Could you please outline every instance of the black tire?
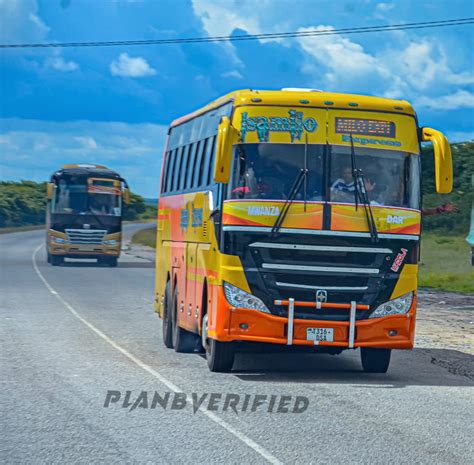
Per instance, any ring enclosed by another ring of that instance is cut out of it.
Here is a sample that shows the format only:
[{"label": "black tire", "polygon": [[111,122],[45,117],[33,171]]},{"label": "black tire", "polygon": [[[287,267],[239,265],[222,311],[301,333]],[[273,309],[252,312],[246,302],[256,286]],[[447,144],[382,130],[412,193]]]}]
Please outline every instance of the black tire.
[{"label": "black tire", "polygon": [[211,372],[231,372],[234,363],[235,353],[234,347],[232,343],[222,342],[212,339],[208,339],[208,343],[206,349],[206,355],[208,366]]},{"label": "black tire", "polygon": [[118,260],[117,257],[108,257],[106,262],[109,267],[117,267]]},{"label": "black tire", "polygon": [[361,361],[364,372],[369,373],[386,373],[388,369],[390,363],[391,355],[391,349],[365,348],[361,348]]},{"label": "black tire", "polygon": [[52,266],[59,266],[63,264],[64,262],[64,257],[62,256],[55,255],[51,255],[51,262]]},{"label": "black tire", "polygon": [[163,311],[162,328],[163,344],[168,348],[173,348],[173,344],[172,333],[173,332],[172,321],[170,317],[171,313],[171,305],[172,301],[171,296],[171,286],[169,280],[165,289],[164,307]]},{"label": "black tire", "polygon": [[47,254],[47,263],[51,264],[49,263],[51,263],[51,255],[48,251]]},{"label": "black tire", "polygon": [[178,317],[177,307],[178,307],[177,300],[178,302],[178,291],[176,285],[173,293],[172,314],[172,338],[173,346],[175,351],[181,353],[188,353],[192,352],[197,349],[197,346],[199,342],[199,336],[184,329],[179,326],[177,321]]}]

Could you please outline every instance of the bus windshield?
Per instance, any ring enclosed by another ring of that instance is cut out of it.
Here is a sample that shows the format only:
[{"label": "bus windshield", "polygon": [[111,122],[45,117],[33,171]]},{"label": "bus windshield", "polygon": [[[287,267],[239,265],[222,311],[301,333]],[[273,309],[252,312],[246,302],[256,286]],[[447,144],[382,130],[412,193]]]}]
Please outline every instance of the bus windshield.
[{"label": "bus windshield", "polygon": [[277,200],[286,199],[291,190],[293,183],[302,169],[307,168],[306,186],[302,186],[294,200],[302,200],[306,188],[306,200],[318,201],[323,199],[323,158],[324,146],[320,145],[288,144],[263,144],[241,144],[236,146],[234,160],[234,170],[230,187],[230,198],[237,199],[272,199]]},{"label": "bus windshield", "polygon": [[[419,181],[419,156],[399,151],[355,147],[355,160],[356,166],[362,173],[364,187],[371,205],[419,209],[420,200]],[[355,203],[355,187],[352,173],[351,148],[344,146],[332,146],[330,159],[329,194],[328,201],[343,203]]]},{"label": "bus windshield", "polygon": [[[230,199],[262,199],[285,200],[290,192],[293,184],[301,169],[307,168],[308,172],[306,179],[293,200],[320,201],[328,201],[342,203],[355,203],[355,198],[351,159],[351,148],[344,146],[329,146],[327,163],[323,163],[325,145],[285,144],[239,144],[235,148],[233,172],[228,195]],[[364,148],[356,147],[356,165],[363,173],[364,183],[371,205],[378,205],[419,209],[419,156],[399,151]]]},{"label": "bus windshield", "polygon": [[87,179],[79,180],[72,178],[70,179],[60,179],[57,183],[53,203],[52,213],[71,214],[86,214],[91,213],[96,215],[121,216],[121,195],[91,190],[86,183]]}]

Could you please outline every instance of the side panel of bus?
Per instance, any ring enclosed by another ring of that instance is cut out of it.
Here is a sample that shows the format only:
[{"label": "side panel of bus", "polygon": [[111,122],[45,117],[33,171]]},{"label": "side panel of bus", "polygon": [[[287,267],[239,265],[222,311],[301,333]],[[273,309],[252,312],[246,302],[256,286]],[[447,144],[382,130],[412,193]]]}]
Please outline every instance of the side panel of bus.
[{"label": "side panel of bus", "polygon": [[203,309],[208,312],[207,304],[211,302],[209,286],[217,274],[215,265],[218,249],[213,221],[209,219],[211,212],[216,206],[218,188],[213,181],[212,173],[218,124],[223,114],[230,114],[231,103],[171,129],[163,167],[157,226],[157,248],[155,310],[163,317],[166,286],[169,281],[171,290],[170,297],[176,292],[178,325],[190,331],[199,332],[203,314]]}]

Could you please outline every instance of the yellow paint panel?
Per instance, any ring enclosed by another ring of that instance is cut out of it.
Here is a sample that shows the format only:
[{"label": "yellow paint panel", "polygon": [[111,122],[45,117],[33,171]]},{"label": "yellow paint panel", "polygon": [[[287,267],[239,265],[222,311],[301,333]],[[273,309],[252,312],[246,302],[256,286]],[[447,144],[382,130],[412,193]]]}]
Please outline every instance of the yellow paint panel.
[{"label": "yellow paint panel", "polygon": [[405,264],[402,269],[396,286],[390,298],[392,300],[413,291],[416,291],[417,285],[418,265],[414,264]]},{"label": "yellow paint panel", "polygon": [[[251,226],[272,227],[275,223],[284,205],[284,201],[255,201],[232,200],[224,202],[223,215],[223,225],[244,225]],[[294,201],[289,208],[283,224],[284,228],[322,229],[323,204],[307,202],[306,207],[304,202],[295,202]]]},{"label": "yellow paint panel", "polygon": [[[371,207],[374,218],[376,227],[378,232],[383,233],[416,234],[420,234],[421,213],[415,210],[391,208],[376,206]],[[346,231],[368,231],[368,226],[366,214],[363,206],[359,205],[357,211],[354,205],[341,205],[331,204],[331,230]]]},{"label": "yellow paint panel", "polygon": [[354,146],[359,147],[376,148],[380,149],[404,151],[416,154],[419,154],[419,143],[415,118],[406,115],[392,114],[391,113],[355,111],[334,109],[328,111],[328,142],[335,145],[350,146],[350,140],[346,134],[336,132],[336,118],[349,118],[369,120],[374,120],[391,123],[395,124],[395,137],[386,137],[353,133]]},{"label": "yellow paint panel", "polygon": [[236,108],[233,119],[233,126],[242,134],[242,142],[249,143],[269,142],[274,143],[305,143],[307,138],[308,144],[324,144],[326,141],[326,110],[293,106],[248,106]]},{"label": "yellow paint panel", "polygon": [[239,257],[237,256],[223,254],[219,254],[218,258],[220,263],[219,264],[219,282],[214,284],[222,285],[223,281],[228,282],[236,286],[245,291],[250,293],[251,291],[246,278],[243,270],[243,266]]}]

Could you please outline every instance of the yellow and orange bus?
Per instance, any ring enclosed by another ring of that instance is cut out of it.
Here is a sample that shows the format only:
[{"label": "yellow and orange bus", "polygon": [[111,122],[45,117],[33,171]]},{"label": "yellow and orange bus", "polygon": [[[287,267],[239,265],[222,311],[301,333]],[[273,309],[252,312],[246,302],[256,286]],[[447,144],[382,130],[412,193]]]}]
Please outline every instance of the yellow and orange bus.
[{"label": "yellow and orange bus", "polygon": [[412,349],[414,342],[421,211],[420,176],[420,141],[433,141],[437,192],[448,193],[452,187],[451,153],[448,142],[440,132],[419,126],[416,114],[408,101],[306,90],[275,91],[240,90],[224,96],[197,111],[174,121],[170,128],[163,162],[158,216],[155,307],[163,321],[163,339],[165,346],[184,353],[205,348],[210,371],[231,371],[235,353],[249,343],[300,346],[331,353],[360,348],[362,367],[367,372],[387,372],[392,349]]}]

